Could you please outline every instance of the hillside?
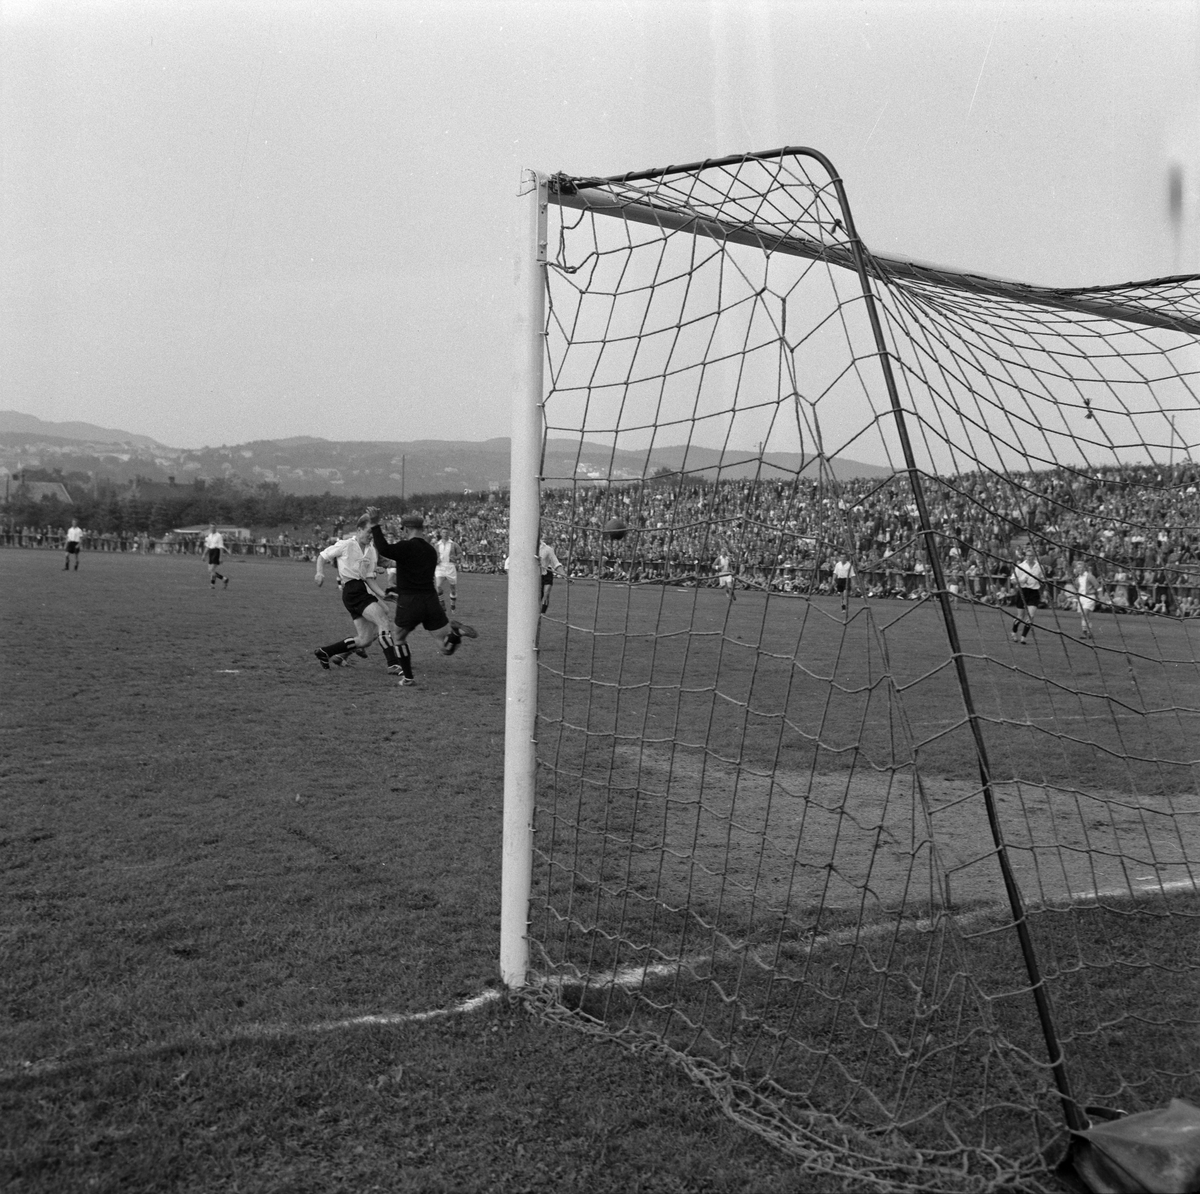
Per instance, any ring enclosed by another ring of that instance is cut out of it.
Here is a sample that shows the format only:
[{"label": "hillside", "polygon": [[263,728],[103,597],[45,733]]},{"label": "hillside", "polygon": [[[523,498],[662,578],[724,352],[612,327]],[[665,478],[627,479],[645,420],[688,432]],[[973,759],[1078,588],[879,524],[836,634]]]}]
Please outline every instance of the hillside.
[{"label": "hillside", "polygon": [[[455,491],[478,492],[508,488],[509,440],[505,437],[485,441],[337,442],[307,436],[216,447],[173,448],[136,434],[75,422],[54,424],[20,412],[0,411],[0,468],[11,474],[23,468],[39,468],[128,482],[136,477],[185,485],[198,478],[239,480],[251,488],[266,483],[292,494],[393,495]],[[615,451],[600,443],[579,444],[563,440],[548,444],[545,473],[548,484],[566,484],[573,478],[629,480],[665,469],[702,470],[707,477],[748,478],[759,468],[751,453],[679,446],[642,451]],[[840,459],[832,466],[838,477],[886,475],[889,470]],[[771,454],[765,475],[795,472],[805,462],[799,454]]]}]

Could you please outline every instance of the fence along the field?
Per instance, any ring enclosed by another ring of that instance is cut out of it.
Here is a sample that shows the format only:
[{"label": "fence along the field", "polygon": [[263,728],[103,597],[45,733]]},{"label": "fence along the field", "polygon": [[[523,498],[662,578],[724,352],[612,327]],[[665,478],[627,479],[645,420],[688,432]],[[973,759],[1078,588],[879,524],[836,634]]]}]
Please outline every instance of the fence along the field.
[{"label": "fence along the field", "polygon": [[[559,180],[548,234],[545,435],[640,449],[688,444],[816,455],[817,495],[829,499],[822,541],[853,545],[861,534],[862,503],[846,501],[828,459],[873,457],[904,474],[923,516],[908,538],[921,553],[931,599],[904,607],[855,602],[844,617],[836,601],[811,592],[721,594],[632,584],[639,534],[712,557],[736,528],[703,525],[704,486],[686,462],[654,486],[676,495],[639,520],[646,484],[555,503],[557,540],[584,548],[615,509],[639,531],[599,549],[613,579],[559,595],[539,631],[533,978],[551,999],[584,1009],[587,1025],[666,1052],[717,1091],[730,1109],[813,1164],[885,1187],[990,1188],[1036,1172],[1088,1102],[1140,1110],[1197,1087],[1196,1001],[1179,997],[1198,977],[1192,934],[1200,908],[1184,888],[1199,863],[1194,807],[1200,674],[1189,624],[1175,618],[1109,618],[1096,642],[1079,641],[1070,609],[1044,611],[1031,642],[1010,641],[1011,608],[942,599],[951,546],[964,545],[995,575],[1013,563],[994,542],[965,543],[953,506],[988,501],[988,517],[1065,555],[1116,563],[1102,526],[1157,532],[1155,506],[1133,511],[1119,466],[1186,460],[1196,442],[1196,279],[1086,295],[970,279],[864,258],[897,386],[892,401],[853,264],[852,225],[818,157],[783,153],[622,180]],[[782,551],[804,523],[810,488],[772,489],[770,531]],[[1172,490],[1176,538],[1194,547],[1200,517]],[[1031,475],[1054,481],[1055,501],[1029,526]],[[929,517],[929,483],[949,494],[946,519]],[[982,490],[954,484],[965,472],[989,477]]]}]

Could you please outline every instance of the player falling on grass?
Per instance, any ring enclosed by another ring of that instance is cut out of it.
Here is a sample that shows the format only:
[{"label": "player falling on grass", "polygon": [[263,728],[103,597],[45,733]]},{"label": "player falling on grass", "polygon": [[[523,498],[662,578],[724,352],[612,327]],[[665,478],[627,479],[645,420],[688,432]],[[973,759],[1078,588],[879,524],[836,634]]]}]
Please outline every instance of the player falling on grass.
[{"label": "player falling on grass", "polygon": [[541,583],[540,592],[541,596],[540,611],[544,616],[548,611],[555,576],[565,577],[565,570],[559,560],[553,547],[544,539],[540,539],[538,554]]},{"label": "player falling on grass", "polygon": [[380,558],[393,560],[396,565],[396,607],[394,616],[397,648],[402,674],[399,684],[403,687],[415,685],[410,648],[407,641],[409,633],[421,624],[440,642],[442,654],[452,655],[465,637],[474,638],[478,635],[471,626],[449,619],[440,601],[434,579],[439,553],[425,537],[423,518],[415,513],[401,517],[401,528],[405,537],[389,545],[380,528],[380,513],[377,507],[369,507],[365,515],[373,548]]},{"label": "player falling on grass", "polygon": [[376,552],[371,543],[371,528],[365,515],[352,536],[338,541],[321,551],[316,558],[315,582],[319,586],[324,584],[324,563],[336,561],[343,603],[354,623],[356,635],[317,649],[314,653],[323,668],[328,670],[331,664],[341,666],[346,656],[354,651],[360,654],[377,637],[385,654],[388,672],[395,675],[403,670],[393,637],[386,607],[383,603],[384,593],[375,580],[378,563]]},{"label": "player falling on grass", "polygon": [[1095,610],[1101,591],[1101,585],[1084,560],[1077,560],[1074,565],[1074,601],[1080,616],[1081,639],[1094,639],[1091,621],[1091,613]]},{"label": "player falling on grass", "polygon": [[851,581],[856,577],[856,572],[847,553],[843,551],[839,553],[833,568],[833,578],[835,591],[839,595],[841,604],[841,611],[846,612]]},{"label": "player falling on grass", "polygon": [[459,552],[458,545],[451,539],[449,530],[442,528],[438,534],[438,539],[434,544],[438,559],[435,575],[435,584],[443,609],[448,613],[452,613],[456,610],[457,566]]},{"label": "player falling on grass", "polygon": [[215,524],[211,523],[204,544],[211,588],[215,588],[217,580],[221,580],[224,588],[228,586],[229,578],[218,571],[225,546],[223,536],[216,528]]},{"label": "player falling on grass", "polygon": [[83,531],[79,526],[77,518],[73,518],[70,528],[66,531],[66,559],[63,570],[70,570],[72,559],[74,559],[74,568],[78,571]]},{"label": "player falling on grass", "polygon": [[1045,572],[1036,555],[1035,548],[1031,544],[1026,547],[1023,558],[1015,566],[1010,578],[1016,590],[1018,614],[1011,627],[1010,636],[1014,642],[1026,645],[1029,634],[1034,625],[1034,615],[1040,604],[1042,586],[1045,580]]}]

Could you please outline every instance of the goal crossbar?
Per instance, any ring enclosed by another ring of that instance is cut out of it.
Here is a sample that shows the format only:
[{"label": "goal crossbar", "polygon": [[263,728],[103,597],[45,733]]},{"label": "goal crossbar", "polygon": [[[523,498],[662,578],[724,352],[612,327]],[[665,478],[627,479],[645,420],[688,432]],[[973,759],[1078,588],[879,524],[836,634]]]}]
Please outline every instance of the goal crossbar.
[{"label": "goal crossbar", "polygon": [[[641,191],[606,189],[619,185],[615,180],[575,178],[557,174],[548,180],[548,199],[559,206],[607,215],[668,230],[685,232],[760,250],[827,262],[854,272],[857,268],[850,245],[828,244],[750,224],[724,220],[680,204],[666,203]],[[969,273],[906,258],[868,254],[868,270],[891,279],[904,279],[1041,307],[1061,309],[1121,323],[1155,327],[1193,335],[1200,334],[1200,321],[1180,313],[1169,313],[1104,297],[1117,290],[1156,286],[1165,282],[1197,280],[1191,276],[1121,284],[1108,288],[1077,289],[1044,287],[976,273]]]}]

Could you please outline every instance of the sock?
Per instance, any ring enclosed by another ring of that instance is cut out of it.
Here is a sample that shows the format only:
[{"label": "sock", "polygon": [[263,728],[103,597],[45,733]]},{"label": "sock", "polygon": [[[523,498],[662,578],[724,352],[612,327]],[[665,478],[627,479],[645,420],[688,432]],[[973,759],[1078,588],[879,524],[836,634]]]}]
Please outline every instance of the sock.
[{"label": "sock", "polygon": [[345,640],[339,640],[321,649],[329,656],[342,655],[354,650],[357,641],[353,639],[347,639]]},{"label": "sock", "polygon": [[378,638],[384,652],[388,667],[400,664],[400,658],[396,650],[395,643],[389,631],[380,631]]},{"label": "sock", "polygon": [[399,660],[403,673],[406,678],[412,679],[413,675],[411,655],[407,642],[401,642],[397,649]]}]

